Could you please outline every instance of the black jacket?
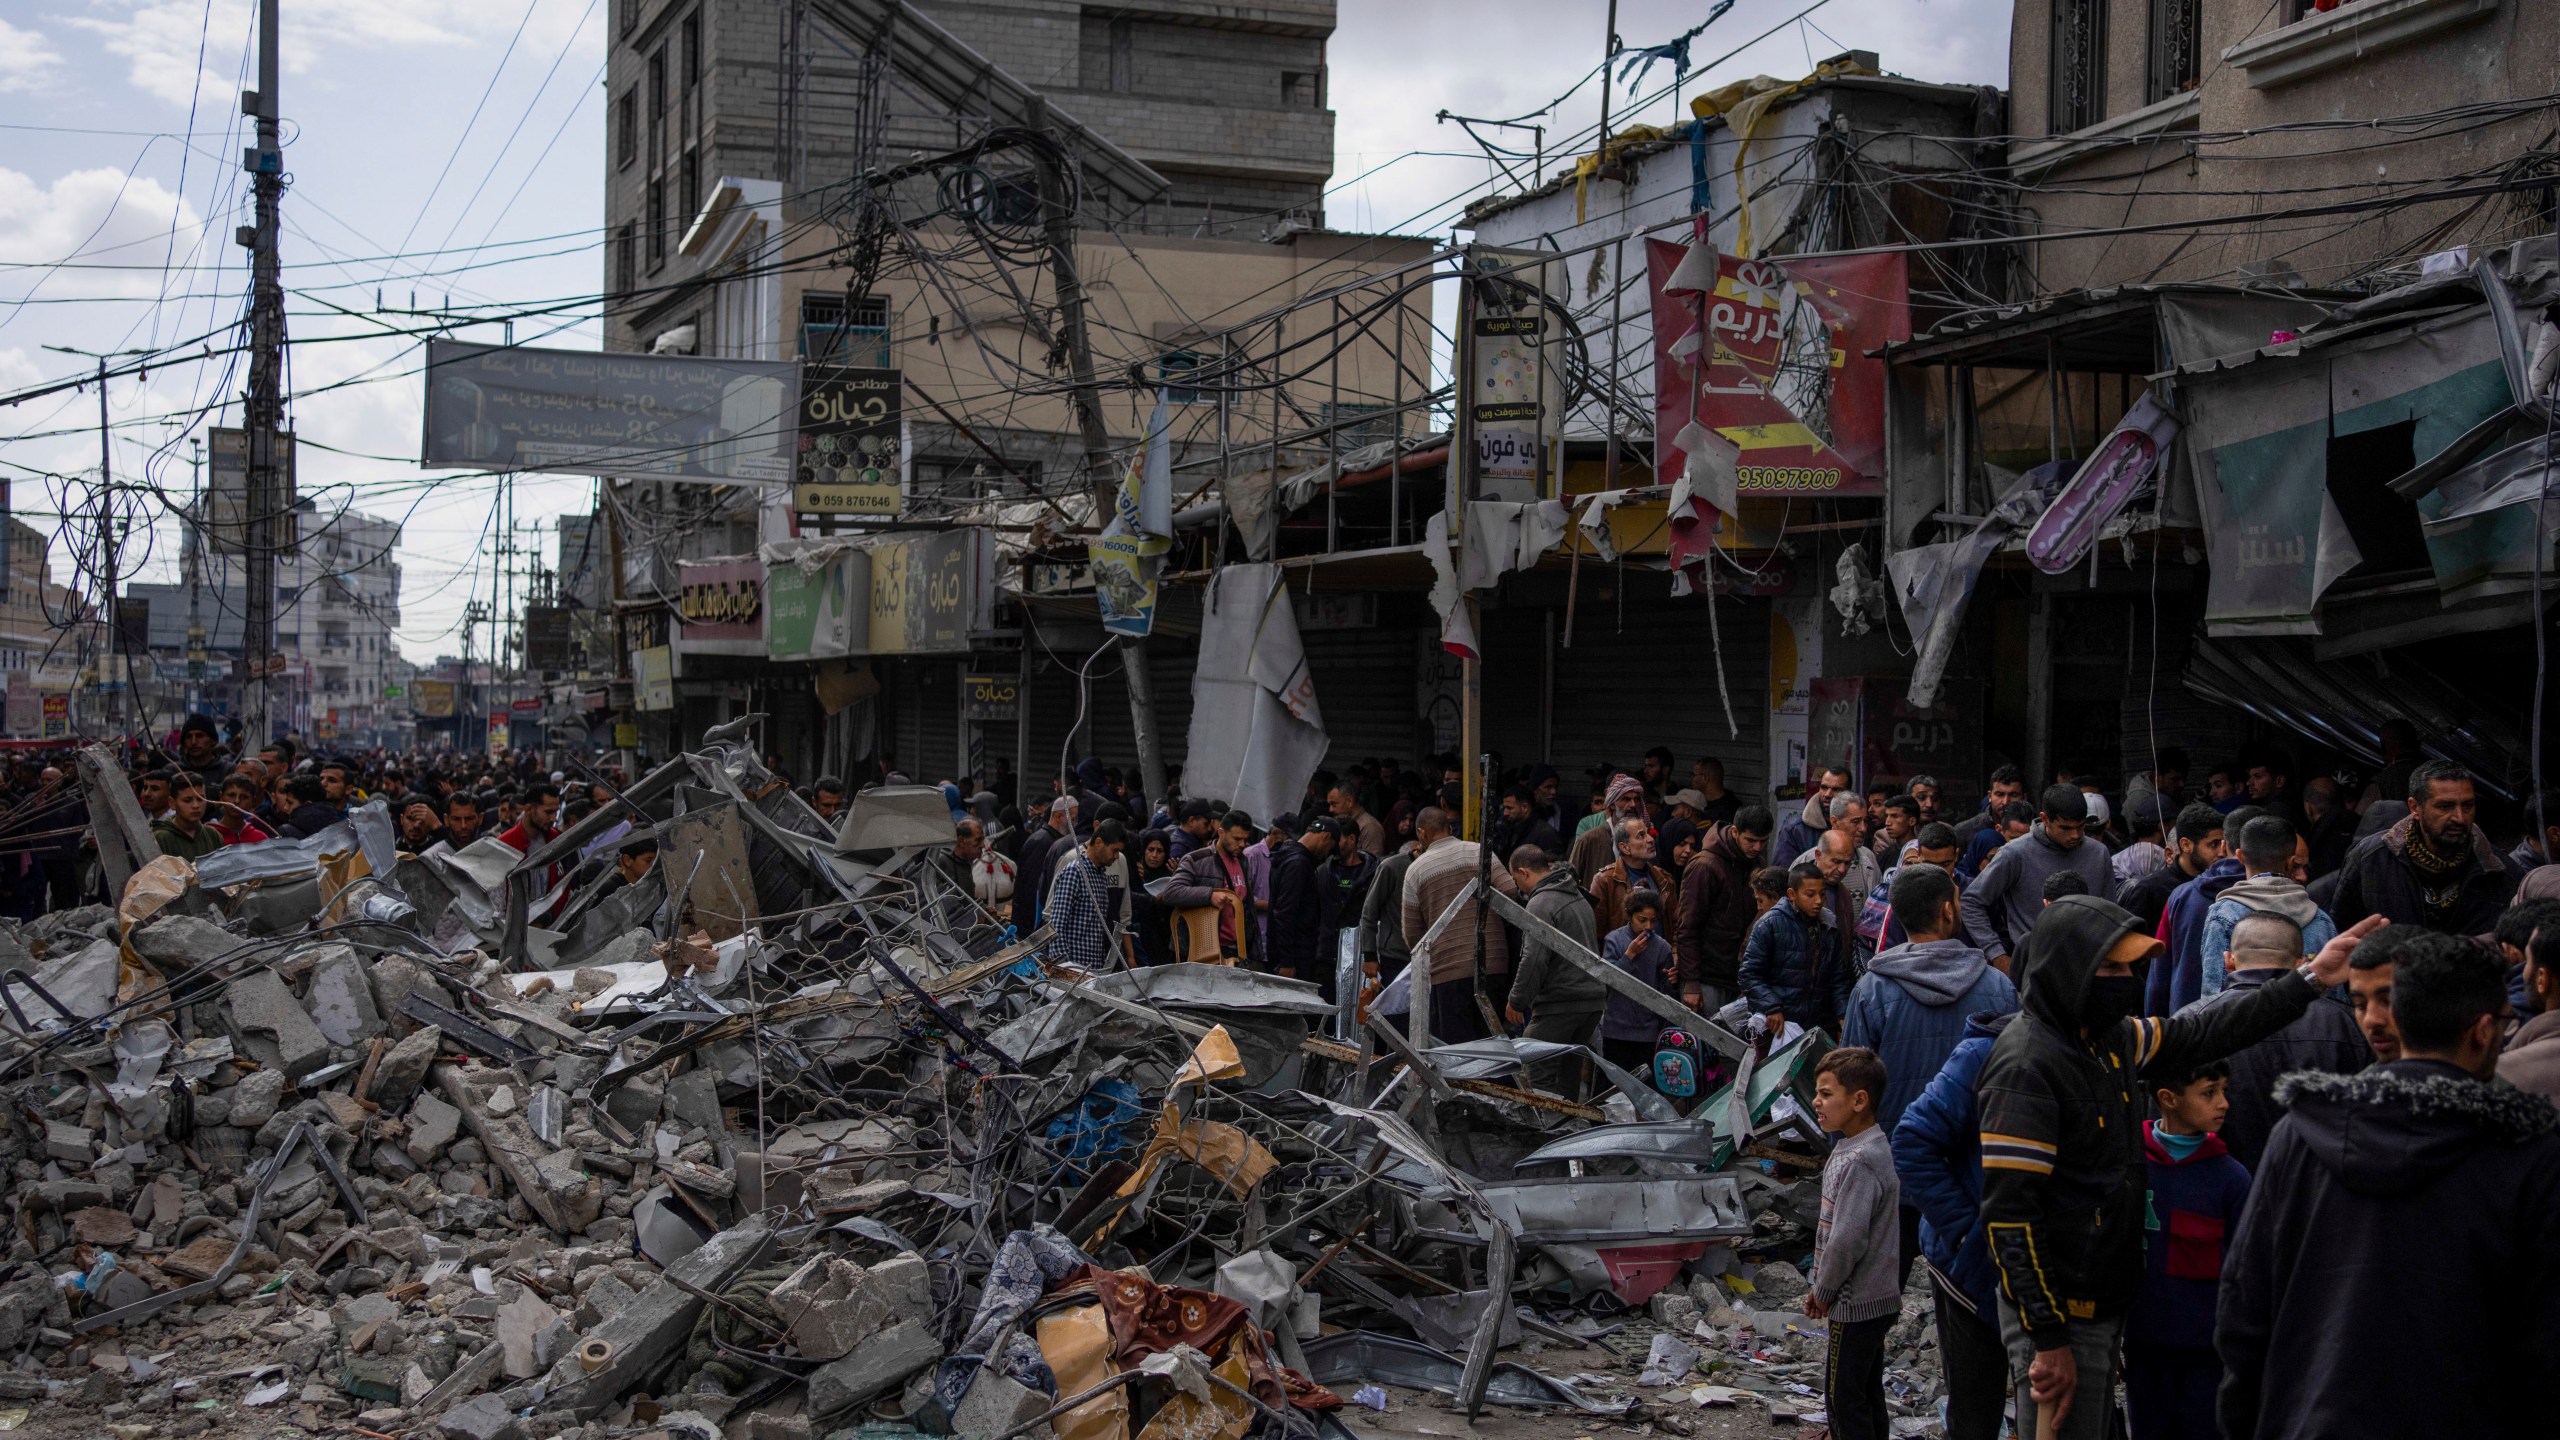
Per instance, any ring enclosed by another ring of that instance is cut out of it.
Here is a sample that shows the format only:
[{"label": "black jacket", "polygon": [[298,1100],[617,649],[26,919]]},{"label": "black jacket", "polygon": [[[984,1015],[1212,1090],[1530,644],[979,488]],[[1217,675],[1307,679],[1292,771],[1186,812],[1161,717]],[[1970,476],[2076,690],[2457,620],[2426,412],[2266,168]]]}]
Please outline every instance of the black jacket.
[{"label": "black jacket", "polygon": [[2459,1434],[2484,1440],[2551,1434],[2550,1399],[2533,1377],[2548,1376],[2560,1342],[2560,1120],[2548,1101],[2437,1061],[2404,1059],[2348,1076],[2301,1074],[2285,1079],[2276,1097],[2289,1111],[2276,1126],[2223,1272],[2215,1340],[2226,1370],[2218,1401],[2222,1434],[2232,1440]]},{"label": "black jacket", "polygon": [[1300,842],[1275,836],[1268,846],[1270,856],[1268,930],[1268,962],[1271,968],[1311,980],[1331,970],[1329,964],[1320,965],[1327,907],[1320,863]]},{"label": "black jacket", "polygon": [[2502,859],[2476,829],[2472,833],[2473,854],[2463,869],[2432,886],[2408,860],[2408,840],[2415,818],[2399,820],[2368,849],[2359,843],[2341,869],[2330,912],[2341,931],[2378,912],[2395,924],[2413,924],[2453,935],[2472,936],[2491,932],[2514,890],[2515,880]]},{"label": "black jacket", "polygon": [[[2230,1107],[2219,1135],[2230,1153],[2253,1173],[2259,1168],[2269,1136],[2280,1116],[2274,1097],[2278,1080],[2297,1070],[2350,1075],[2373,1064],[2373,1054],[2343,990],[2329,990],[2289,1026],[2229,1056],[2231,1072],[2226,1089]],[[2285,970],[2260,968],[2239,970],[2226,977],[2224,990],[2185,1007],[2181,1014],[2203,1014],[2234,1004]]]},{"label": "black jacket", "polygon": [[2080,1019],[2086,989],[2105,956],[2136,922],[2121,906],[2090,896],[2070,894],[2045,906],[2024,946],[2022,1015],[2001,1033],[1981,1076],[1979,1103],[1985,1188],[1982,1215],[2003,1289],[2039,1350],[2065,1344],[2068,1321],[2124,1315],[2143,1277],[2146,1166],[2140,1127],[2148,1108],[2145,1067],[2170,1075],[2234,1052],[2296,1020],[2321,990],[2290,970],[2209,1013],[2125,1020],[2107,1034],[2083,1037]]},{"label": "black jacket", "polygon": [[2171,895],[2177,887],[2197,877],[2187,874],[2173,860],[2139,876],[2115,896],[2117,902],[2135,916],[2140,933],[2156,934]]}]

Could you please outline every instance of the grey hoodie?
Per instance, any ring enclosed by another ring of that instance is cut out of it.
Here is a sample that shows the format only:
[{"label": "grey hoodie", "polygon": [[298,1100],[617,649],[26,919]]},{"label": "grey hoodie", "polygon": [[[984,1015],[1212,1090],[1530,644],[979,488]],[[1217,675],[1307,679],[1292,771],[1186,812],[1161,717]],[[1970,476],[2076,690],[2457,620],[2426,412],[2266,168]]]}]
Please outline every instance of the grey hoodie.
[{"label": "grey hoodie", "polygon": [[2026,940],[2042,910],[2045,885],[2050,876],[2065,870],[2076,870],[2087,884],[2087,893],[2100,900],[2112,901],[2115,889],[2109,851],[2102,842],[2089,837],[2067,850],[2048,838],[2040,819],[2025,837],[2000,846],[1961,895],[1960,908],[1965,934],[1994,960],[2013,953]]},{"label": "grey hoodie", "polygon": [[1908,943],[1878,953],[1869,964],[1866,972],[1894,980],[1923,1003],[1943,1007],[1966,996],[1989,963],[1981,950],[1965,939],[1951,938],[1937,941]]},{"label": "grey hoodie", "polygon": [[2238,902],[2242,907],[2255,912],[2277,915],[2290,921],[2299,929],[2307,926],[2321,911],[2305,887],[2284,875],[2270,873],[2245,878],[2224,890],[2217,900]]}]

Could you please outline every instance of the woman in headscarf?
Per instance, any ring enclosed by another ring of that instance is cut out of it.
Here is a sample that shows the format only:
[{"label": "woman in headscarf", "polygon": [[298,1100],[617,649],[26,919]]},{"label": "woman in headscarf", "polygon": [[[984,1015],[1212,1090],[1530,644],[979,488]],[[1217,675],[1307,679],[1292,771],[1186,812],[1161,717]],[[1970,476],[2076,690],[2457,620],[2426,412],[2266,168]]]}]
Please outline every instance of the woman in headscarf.
[{"label": "woman in headscarf", "polygon": [[1131,923],[1139,964],[1160,965],[1173,963],[1172,910],[1156,899],[1147,888],[1150,882],[1173,875],[1170,836],[1165,830],[1150,827],[1137,836],[1131,895]]}]

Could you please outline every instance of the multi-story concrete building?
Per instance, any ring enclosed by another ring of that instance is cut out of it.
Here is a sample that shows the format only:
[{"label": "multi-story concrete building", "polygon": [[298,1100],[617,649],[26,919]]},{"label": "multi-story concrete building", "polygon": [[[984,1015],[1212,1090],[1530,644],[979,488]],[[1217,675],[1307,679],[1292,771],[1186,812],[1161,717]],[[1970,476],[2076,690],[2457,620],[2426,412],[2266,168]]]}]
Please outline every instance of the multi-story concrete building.
[{"label": "multi-story concrete building", "polygon": [[2156,467],[2081,565],[2009,538],[1983,567],[1955,655],[1991,672],[1987,752],[2018,760],[2031,773],[2138,774],[2163,750],[2185,748],[2200,781],[2212,764],[2259,759],[2299,781],[2336,774],[2353,797],[2381,760],[2386,726],[2409,723],[2430,753],[2463,761],[2491,791],[2530,792],[2538,699],[2530,656],[2550,552],[2525,508],[2445,515],[2493,461],[2542,427],[2505,419],[2531,398],[2501,339],[2509,286],[2533,315],[2549,302],[2554,168],[2549,96],[2560,82],[2560,7],[2521,0],[2016,0],[2005,164],[1959,201],[2011,244],[1970,306],[1888,351],[1899,406],[1887,510],[1889,550],[1971,539],[2014,486],[2048,497],[2134,415],[2175,417]]},{"label": "multi-story concrete building", "polygon": [[[96,668],[102,634],[85,599],[52,579],[48,554],[49,536],[13,517],[6,522],[7,578],[5,601],[0,601],[0,691],[26,690],[32,697],[48,693],[67,700],[84,687],[93,690],[101,679]],[[12,738],[38,738],[43,734],[41,705],[22,698],[8,709],[13,718],[6,728]],[[96,720],[102,717],[84,712],[75,716],[57,706],[64,719]]]},{"label": "multi-story concrete building", "polygon": [[[295,510],[299,544],[276,559],[275,652],[285,658],[285,674],[274,683],[273,713],[297,736],[323,743],[397,744],[409,725],[407,699],[383,693],[404,683],[394,631],[400,622],[401,567],[394,557],[400,541],[399,524],[349,510],[326,513],[306,499]],[[206,668],[196,682],[196,697],[211,711],[228,715],[238,700],[232,679],[241,644],[245,572],[239,556],[202,543],[191,525],[182,546],[179,583],[128,585],[127,596],[150,601],[151,646],[162,691],[173,697],[187,693],[190,653],[201,647]]]},{"label": "multi-story concrete building", "polygon": [[[707,0],[630,0],[614,17],[606,187],[607,348],[898,368],[904,376],[906,519],[978,515],[983,502],[1040,499],[1062,537],[1086,523],[1085,498],[1145,427],[1153,386],[1170,386],[1179,460],[1199,466],[1176,485],[1186,502],[1244,470],[1271,481],[1332,451],[1427,428],[1420,413],[1382,421],[1377,412],[1417,405],[1431,391],[1429,294],[1421,284],[1350,320],[1320,303],[1280,317],[1292,303],[1430,256],[1425,242],[1326,231],[1321,197],[1333,158],[1323,50],[1335,19],[1332,0],[1157,4],[1141,11],[1030,0],[790,0],[771,6]],[[775,745],[796,768],[830,768],[869,755],[957,773],[958,674],[971,657],[873,663],[883,721],[815,721],[806,672],[688,648],[671,617],[679,561],[745,556],[792,533],[788,508],[693,485],[609,483],[621,657],[674,644],[672,710],[635,688],[654,749],[747,709],[775,712]],[[1075,408],[1060,272],[1080,290],[1105,442],[1120,451],[1101,460]],[[1084,638],[1052,636],[1043,657],[1101,644],[1098,628]],[[1018,658],[990,653],[975,659],[1010,671]],[[1080,537],[1051,547],[1080,558]]]}]

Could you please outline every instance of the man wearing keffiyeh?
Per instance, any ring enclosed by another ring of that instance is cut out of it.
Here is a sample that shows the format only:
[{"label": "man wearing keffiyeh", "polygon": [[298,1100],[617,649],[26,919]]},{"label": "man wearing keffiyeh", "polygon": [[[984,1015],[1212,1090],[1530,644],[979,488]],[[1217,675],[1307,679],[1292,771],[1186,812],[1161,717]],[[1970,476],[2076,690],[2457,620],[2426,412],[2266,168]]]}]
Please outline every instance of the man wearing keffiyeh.
[{"label": "man wearing keffiyeh", "polygon": [[2331,912],[2341,929],[2370,914],[2444,933],[2467,936],[2488,933],[2511,896],[2515,880],[2476,824],[2476,789],[2469,771],[2441,760],[2416,766],[2409,777],[2409,815],[2383,834],[2382,843],[2358,854],[2340,874]]},{"label": "man wearing keffiyeh", "polygon": [[1616,848],[1614,836],[1618,822],[1628,818],[1647,819],[1643,783],[1631,774],[1619,773],[1611,778],[1604,792],[1606,823],[1591,826],[1577,834],[1567,860],[1577,876],[1593,876],[1613,862]]}]

